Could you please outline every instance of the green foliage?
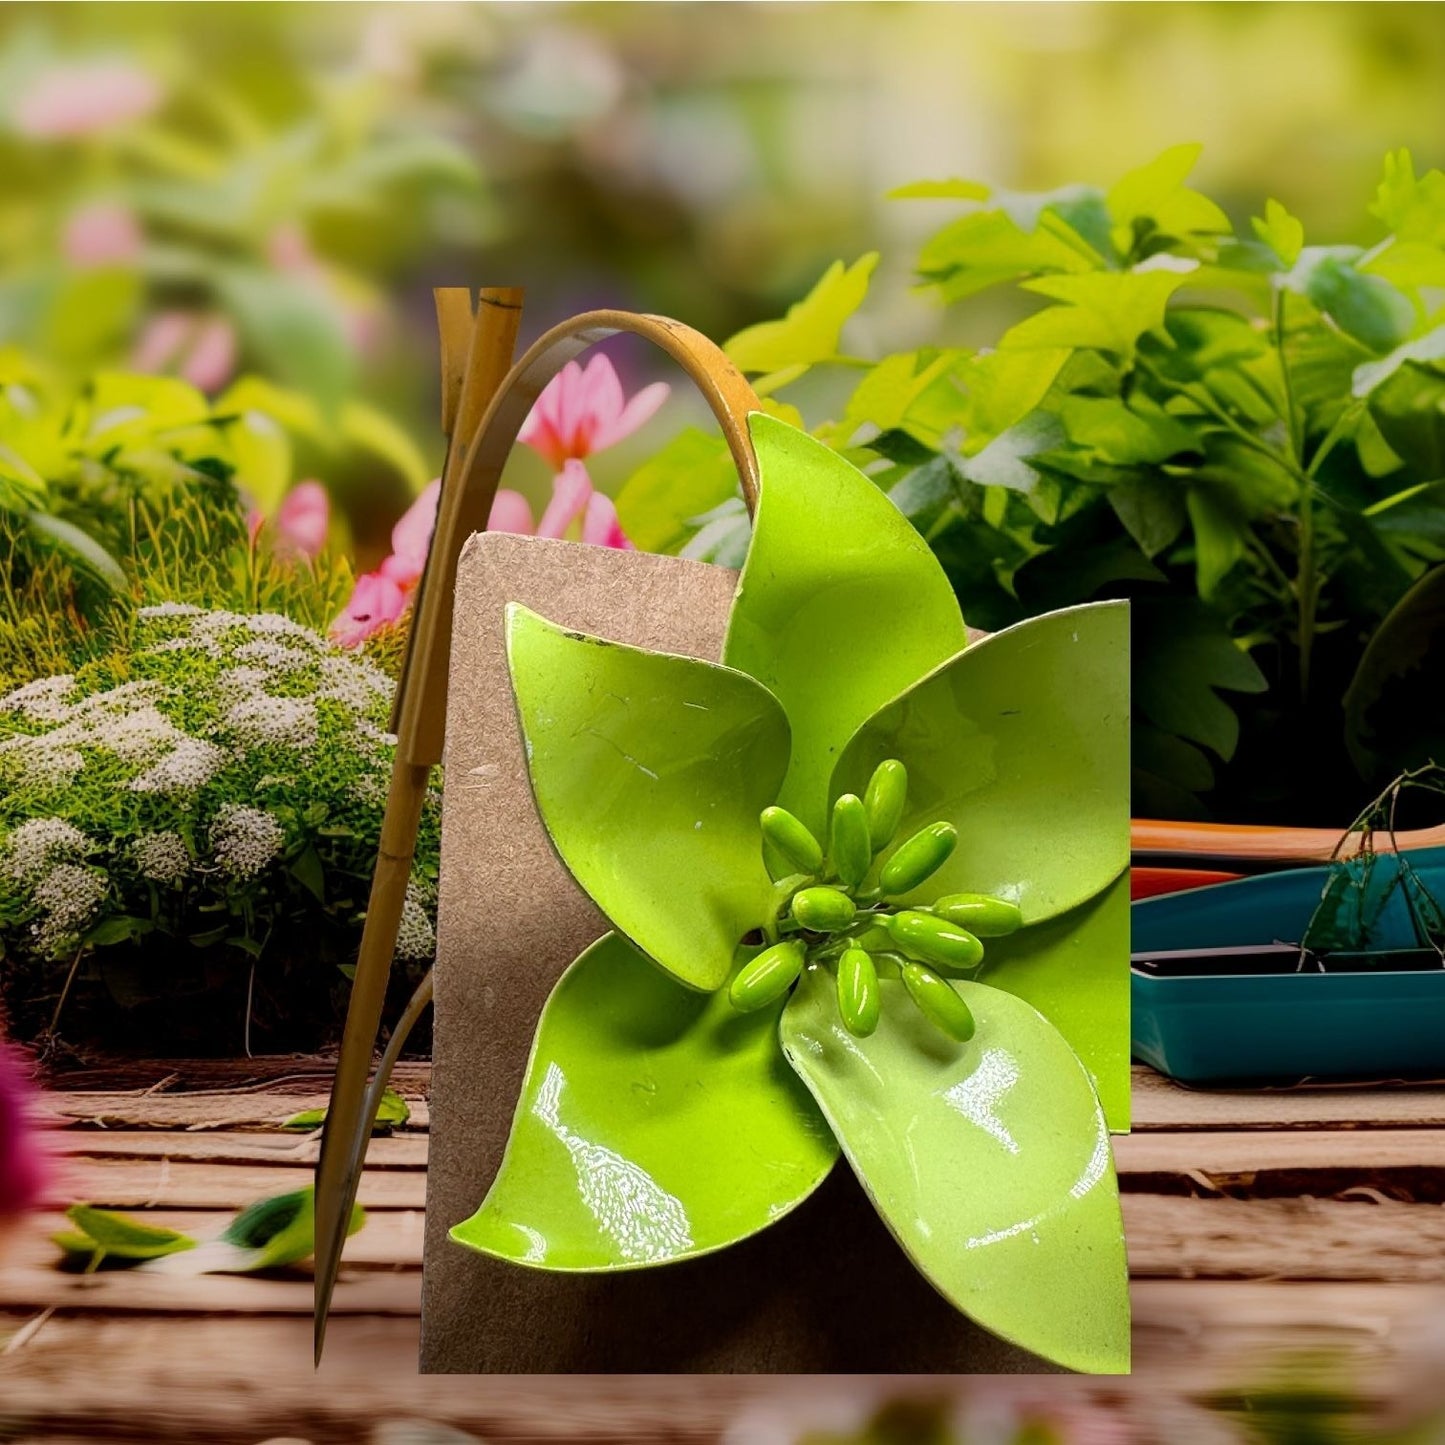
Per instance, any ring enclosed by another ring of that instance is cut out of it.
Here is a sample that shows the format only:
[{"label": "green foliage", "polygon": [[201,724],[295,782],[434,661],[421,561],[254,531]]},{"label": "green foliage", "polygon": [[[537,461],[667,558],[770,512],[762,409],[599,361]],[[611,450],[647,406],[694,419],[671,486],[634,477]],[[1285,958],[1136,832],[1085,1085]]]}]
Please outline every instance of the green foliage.
[{"label": "green foliage", "polygon": [[[962,211],[924,244],[918,263],[924,285],[949,304],[1005,288],[1027,312],[986,351],[915,351],[885,357],[860,374],[838,418],[815,429],[889,493],[943,560],[970,624],[991,630],[1039,612],[1108,595],[1135,599],[1136,809],[1198,815],[1206,804],[1229,815],[1334,819],[1359,800],[1351,758],[1370,779],[1391,775],[1439,745],[1427,727],[1383,728],[1381,697],[1416,699],[1440,652],[1438,610],[1420,580],[1445,559],[1440,507],[1445,466],[1445,174],[1418,175],[1407,152],[1390,154],[1371,213],[1387,230],[1369,248],[1314,244],[1282,203],[1271,198],[1242,238],[1216,204],[1186,184],[1199,148],[1181,145],[1104,189],[1076,185],[1038,194],[1003,191],[973,180],[920,183],[896,195],[947,202]],[[730,353],[774,392],[815,367],[857,362],[827,354],[864,291],[837,265],[784,322],[743,333]],[[718,560],[741,551],[739,515],[717,504],[682,549]],[[783,346],[813,317],[827,316],[827,344]],[[657,462],[649,479],[653,494],[665,493]]]},{"label": "green foliage", "polygon": [[[348,960],[369,883],[391,767],[392,739],[385,731],[394,684],[383,672],[282,615],[211,610],[171,601],[137,613],[128,648],[0,696],[0,940],[8,959],[4,982],[21,1015],[52,994],[74,959],[81,960],[80,981],[132,1003],[165,995],[190,960],[204,960],[213,987],[277,988],[296,972],[324,990],[341,984],[338,966]],[[398,953],[419,960],[431,954],[439,799],[429,798]]]},{"label": "green foliage", "polygon": [[352,581],[347,562],[327,554],[313,563],[274,554],[268,533],[252,537],[246,498],[278,500],[293,480],[290,433],[319,424],[306,400],[254,379],[245,379],[215,403],[178,380],[101,372],[80,388],[69,386],[13,350],[0,357],[0,689],[61,672],[125,646],[135,607],[168,601],[281,612],[314,628],[324,628],[343,606]]}]

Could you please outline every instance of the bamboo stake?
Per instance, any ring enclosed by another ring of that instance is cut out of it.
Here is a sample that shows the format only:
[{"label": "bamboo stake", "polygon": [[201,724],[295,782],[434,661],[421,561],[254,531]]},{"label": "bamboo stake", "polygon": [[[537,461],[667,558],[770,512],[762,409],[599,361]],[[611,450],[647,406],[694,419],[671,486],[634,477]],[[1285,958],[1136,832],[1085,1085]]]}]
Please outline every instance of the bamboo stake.
[{"label": "bamboo stake", "polygon": [[[392,721],[398,740],[377,865],[317,1173],[314,1346],[319,1364],[330,1303],[372,1123],[366,1115],[367,1083],[430,767],[442,760],[457,561],[467,536],[485,530],[502,470],[526,416],[542,390],[567,361],[605,337],[627,331],[652,341],[673,358],[703,392],[729,446],[750,512],[756,509],[760,482],[746,417],[761,408],[750,384],[714,344],[698,332],[667,318],[612,311],[584,313],[550,330],[507,370],[520,316],[521,292],[503,288],[481,292],[464,382],[452,412],[444,379],[444,414],[454,422],[430,552],[419,595]],[[430,974],[409,1004],[403,1022],[408,1031],[430,997]],[[399,1028],[387,1053],[393,1059],[406,1035]],[[447,325],[443,319],[444,373],[449,374]],[[385,1079],[380,1071],[373,1090],[378,1098]]]}]

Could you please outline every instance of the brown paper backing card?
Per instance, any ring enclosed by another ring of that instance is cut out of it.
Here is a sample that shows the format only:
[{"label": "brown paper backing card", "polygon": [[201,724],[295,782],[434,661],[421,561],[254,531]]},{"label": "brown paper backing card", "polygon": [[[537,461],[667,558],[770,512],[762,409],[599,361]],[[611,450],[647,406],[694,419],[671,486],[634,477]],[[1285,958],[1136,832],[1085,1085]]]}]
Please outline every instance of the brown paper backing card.
[{"label": "brown paper backing card", "polygon": [[474,1213],[500,1166],[540,1011],[560,972],[608,926],[556,857],[534,807],[505,658],[503,626],[506,603],[519,601],[563,626],[658,650],[712,659],[719,657],[737,574],[704,563],[505,534],[472,536],[459,562],[446,739],[421,1350],[422,1371],[461,1373],[841,1372],[1014,1373],[1050,1368],[964,1320],[916,1273],[877,1216],[843,1160],[813,1198],[755,1238],[711,1256],[664,1267],[606,1275],[558,1275],[491,1260],[450,1241],[448,1228]]}]

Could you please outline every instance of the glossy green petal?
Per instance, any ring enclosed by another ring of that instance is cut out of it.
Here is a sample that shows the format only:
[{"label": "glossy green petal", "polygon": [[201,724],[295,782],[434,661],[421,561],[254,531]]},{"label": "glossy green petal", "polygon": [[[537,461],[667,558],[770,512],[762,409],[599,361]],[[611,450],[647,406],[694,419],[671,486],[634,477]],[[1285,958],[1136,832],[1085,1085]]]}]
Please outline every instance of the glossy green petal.
[{"label": "glossy green petal", "polygon": [[702,1255],[754,1234],[793,1209],[821,1183],[837,1157],[837,1146],[811,1099],[779,1054],[776,1028],[783,1001],[744,1016],[730,1007],[725,991],[705,996],[682,988],[613,933],[584,952],[561,978],[543,1011],[506,1153],[496,1180],[476,1215],[451,1230],[452,1239],[483,1253],[548,1270],[591,1271],[638,1268]]},{"label": "glossy green petal", "polygon": [[908,767],[908,807],[899,838],[936,819],[951,821],[959,830],[958,845],[947,863],[909,901],[925,901],[956,890],[994,895],[1017,903],[1027,924],[1062,913],[1100,892],[1124,870],[1129,861],[1129,624],[1127,603],[1109,602],[1075,607],[1033,618],[979,641],[881,710],[850,741],[832,780],[832,795],[863,789],[878,762],[896,756]]},{"label": "glossy green petal", "polygon": [[515,603],[508,610],[508,655],[538,809],[562,861],[619,931],[688,986],[714,990],[727,979],[739,940],[773,915],[772,886],[763,863],[758,814],[773,801],[786,769],[790,734],[782,710],[767,690],[745,674],[699,660],[641,650],[564,630]]},{"label": "glossy green petal", "polygon": [[1056,1030],[1039,1013],[1010,994],[977,983],[953,982],[973,1013],[978,1030],[968,1044],[954,1044],[922,1017],[898,980],[882,979],[882,1019],[874,1035],[856,1039],[840,1022],[830,974],[816,969],[805,975],[784,1012],[780,1031],[787,1057],[813,1093],[869,1197],[916,1266],[948,1300],[992,1332],[1063,1366],[1099,1374],[1128,1372],[1130,1327],[1127,1269],[1117,1187],[1104,1118],[1086,1073]]},{"label": "glossy green petal", "polygon": [[1127,1132],[1130,1124],[1130,921],[1129,882],[1127,871],[1101,894],[1069,912],[1006,937],[987,939],[984,963],[978,981],[1009,992],[1025,1000],[1046,1017],[1061,1034],[1088,1071],[1112,1131]]},{"label": "glossy green petal", "polygon": [[793,760],[778,802],[798,815],[820,838],[827,836],[829,778],[845,743],[875,711],[966,645],[966,632],[950,583],[921,536],[877,486],[829,447],[788,424],[760,413],[748,417],[761,471],[760,501],[751,546],[734,603],[723,660],[760,680],[782,702],[793,732]]}]

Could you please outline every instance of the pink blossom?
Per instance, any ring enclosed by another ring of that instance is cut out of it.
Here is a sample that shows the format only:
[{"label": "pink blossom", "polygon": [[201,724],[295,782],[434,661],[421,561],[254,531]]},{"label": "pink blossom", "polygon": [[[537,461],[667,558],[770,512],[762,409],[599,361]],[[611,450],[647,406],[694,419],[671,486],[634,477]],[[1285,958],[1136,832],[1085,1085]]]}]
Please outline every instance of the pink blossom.
[{"label": "pink blossom", "polygon": [[159,106],[162,96],[160,85],[151,74],[125,61],[93,61],[57,64],[37,74],[14,101],[11,114],[17,130],[34,139],[61,139],[91,135],[149,115]]},{"label": "pink blossom", "polygon": [[624,398],[622,385],[608,356],[599,353],[584,368],[575,361],[568,363],[540,394],[520,432],[519,439],[539,452],[559,472],[568,460],[580,460],[632,434],[656,413],[671,392],[667,383],[655,383],[644,388],[628,401]]},{"label": "pink blossom", "polygon": [[207,392],[219,391],[235,372],[239,342],[234,325],[223,316],[172,311],[160,313],[147,321],[131,357],[130,366],[135,371],[152,374],[174,369],[191,384]]},{"label": "pink blossom", "polygon": [[194,319],[185,312],[170,311],[157,314],[147,321],[130,359],[130,369],[146,374],[160,373],[170,364],[192,333]]},{"label": "pink blossom", "polygon": [[528,535],[535,533],[535,525],[531,507],[526,498],[519,493],[508,489],[499,489],[495,496],[488,523],[489,531]]},{"label": "pink blossom", "polygon": [[67,220],[61,240],[62,254],[71,265],[84,269],[133,264],[139,257],[143,244],[143,234],[135,212],[121,203],[100,201],[80,207]]},{"label": "pink blossom", "polygon": [[307,558],[315,558],[324,547],[329,527],[329,496],[325,487],[317,480],[306,480],[295,485],[283,500],[276,514],[276,531],[281,547]]},{"label": "pink blossom", "polygon": [[380,572],[405,589],[413,588],[420,579],[424,570],[435,525],[441,483],[438,478],[427,485],[394,527],[392,534],[392,554],[382,562]]},{"label": "pink blossom", "polygon": [[[441,482],[435,480],[424,489],[392,530],[392,552],[374,572],[359,577],[350,603],[330,629],[330,636],[344,646],[357,646],[380,629],[397,621],[407,606],[424,570],[436,520]],[[579,460],[569,459],[554,480],[553,498],[534,530],[531,506],[520,493],[502,488],[497,492],[488,521],[488,530],[560,538],[576,527],[583,542],[628,550],[634,545],[623,534],[613,501],[595,490],[586,468]]]},{"label": "pink blossom", "polygon": [[232,377],[236,368],[238,341],[234,325],[224,317],[214,316],[202,322],[195,335],[189,354],[181,365],[181,375],[195,387],[209,393],[219,391]]},{"label": "pink blossom", "polygon": [[34,1092],[18,1056],[0,1038],[0,1222],[40,1204],[47,1178],[46,1160],[34,1122]]},{"label": "pink blossom", "polygon": [[394,581],[379,571],[362,575],[357,580],[353,593],[344,610],[332,624],[329,631],[332,639],[344,647],[356,647],[379,630],[396,622],[403,615],[409,600],[408,593]]}]

